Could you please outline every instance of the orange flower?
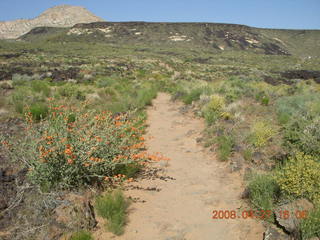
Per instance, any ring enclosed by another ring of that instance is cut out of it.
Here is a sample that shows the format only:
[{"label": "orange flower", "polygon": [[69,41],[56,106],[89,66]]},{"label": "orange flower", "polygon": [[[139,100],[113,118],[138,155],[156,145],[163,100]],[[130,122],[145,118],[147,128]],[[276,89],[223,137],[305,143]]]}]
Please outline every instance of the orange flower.
[{"label": "orange flower", "polygon": [[145,141],[145,138],[144,137],[140,137],[139,140],[141,141]]},{"label": "orange flower", "polygon": [[67,163],[69,164],[73,164],[74,162],[74,160],[69,158],[68,157]]},{"label": "orange flower", "polygon": [[72,155],[72,150],[70,149],[66,149],[65,152],[65,154],[70,155]]},{"label": "orange flower", "polygon": [[110,178],[106,176],[104,179],[106,181],[110,180]]},{"label": "orange flower", "polygon": [[90,165],[90,163],[84,163],[85,168],[86,167],[89,167]]},{"label": "orange flower", "polygon": [[121,126],[123,124],[119,121],[116,121],[115,124],[117,126]]},{"label": "orange flower", "polygon": [[102,142],[102,138],[98,136],[95,137],[98,142]]}]

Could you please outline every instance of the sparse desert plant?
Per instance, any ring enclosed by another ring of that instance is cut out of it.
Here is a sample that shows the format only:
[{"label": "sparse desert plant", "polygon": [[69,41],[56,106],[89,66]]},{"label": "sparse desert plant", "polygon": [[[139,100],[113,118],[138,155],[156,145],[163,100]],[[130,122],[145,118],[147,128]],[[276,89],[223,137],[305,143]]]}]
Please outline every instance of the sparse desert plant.
[{"label": "sparse desert plant", "polygon": [[227,161],[232,152],[234,144],[234,139],[232,135],[223,135],[217,137],[218,151],[218,156],[221,161]]},{"label": "sparse desert plant", "polygon": [[274,204],[280,195],[280,189],[277,183],[272,175],[264,174],[260,174],[262,175],[256,175],[252,176],[248,186],[250,200],[254,207],[260,210],[263,210],[268,211],[266,210],[272,211],[274,207]]},{"label": "sparse desert plant", "polygon": [[290,157],[283,167],[278,170],[275,176],[278,183],[282,191],[288,194],[292,195],[296,197],[305,197],[316,202],[320,203],[320,181],[319,183],[320,175],[320,162],[317,161],[318,159],[309,155],[306,155],[300,152],[297,152],[294,157]]},{"label": "sparse desert plant", "polygon": [[213,124],[220,116],[222,111],[225,106],[225,101],[224,97],[215,94],[211,96],[211,100],[210,101],[202,110],[203,115],[206,121],[209,125]]},{"label": "sparse desert plant", "polygon": [[262,147],[266,145],[272,138],[276,133],[276,131],[273,126],[264,121],[258,121],[254,123],[251,128],[251,132],[249,138],[250,143],[254,146],[257,147]]},{"label": "sparse desert plant", "polygon": [[108,230],[117,235],[121,235],[124,231],[124,226],[126,222],[126,212],[129,205],[129,201],[128,201],[120,190],[115,190],[113,191],[105,194],[101,196],[96,199],[95,208],[98,214],[99,215],[107,220],[107,221],[106,225]]}]

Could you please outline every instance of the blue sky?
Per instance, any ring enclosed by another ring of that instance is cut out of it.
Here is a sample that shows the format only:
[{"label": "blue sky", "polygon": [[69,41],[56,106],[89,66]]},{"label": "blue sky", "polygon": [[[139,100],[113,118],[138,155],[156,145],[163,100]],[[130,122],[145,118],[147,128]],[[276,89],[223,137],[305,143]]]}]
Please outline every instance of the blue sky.
[{"label": "blue sky", "polygon": [[64,4],[83,6],[97,15],[108,21],[151,21],[156,22],[160,21],[171,22],[210,22],[243,24],[256,27],[273,28],[304,29],[320,29],[320,0],[156,0],[77,0],[59,0],[55,1],[49,0],[0,0],[0,21],[17,19],[18,18],[34,18],[47,8],[57,5]]}]

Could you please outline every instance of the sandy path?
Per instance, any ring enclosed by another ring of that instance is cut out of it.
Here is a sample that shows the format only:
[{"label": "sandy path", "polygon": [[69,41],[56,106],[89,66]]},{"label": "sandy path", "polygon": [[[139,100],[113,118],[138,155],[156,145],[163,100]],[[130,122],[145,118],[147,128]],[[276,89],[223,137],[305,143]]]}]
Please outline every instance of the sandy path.
[{"label": "sandy path", "polygon": [[110,234],[99,231],[95,233],[95,239],[102,240],[110,239],[129,240],[217,240],[223,239],[230,240],[237,239],[256,240],[262,238],[264,228],[261,223],[250,219],[227,219],[215,220],[211,218],[213,210],[236,210],[244,206],[239,196],[243,190],[242,179],[237,173],[230,173],[225,164],[216,160],[213,154],[204,149],[196,143],[196,138],[201,136],[200,133],[205,127],[203,120],[194,118],[192,114],[188,115],[179,113],[179,108],[183,104],[170,102],[170,96],[161,92],[148,110],[148,125],[147,143],[149,152],[160,152],[171,159],[168,165],[157,163],[163,170],[162,175],[169,176],[175,179],[165,181],[158,178],[154,179],[145,179],[132,184],[144,188],[155,188],[161,191],[150,191],[133,189],[126,191],[126,195],[146,201],[133,203],[130,208],[129,221],[124,234],[120,237],[110,237]]}]

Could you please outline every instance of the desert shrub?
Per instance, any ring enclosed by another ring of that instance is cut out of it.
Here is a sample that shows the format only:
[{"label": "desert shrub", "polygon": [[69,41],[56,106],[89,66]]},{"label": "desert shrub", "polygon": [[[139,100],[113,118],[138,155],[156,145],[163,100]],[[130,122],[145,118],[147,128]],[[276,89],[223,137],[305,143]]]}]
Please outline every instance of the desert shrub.
[{"label": "desert shrub", "polygon": [[251,179],[248,186],[249,193],[249,197],[251,202],[257,209],[262,210],[266,210],[264,211],[270,210],[272,211],[274,207],[274,203],[276,202],[280,195],[280,190],[278,185],[273,176],[271,175],[263,174],[265,175],[254,175]]},{"label": "desert shrub", "polygon": [[49,113],[46,121],[41,121],[36,125],[33,120],[31,111],[26,116],[29,124],[24,138],[18,140],[12,139],[12,147],[7,151],[14,159],[23,160],[29,169],[28,175],[33,183],[40,185],[44,189],[60,188],[63,189],[68,189],[91,184],[102,184],[104,180],[121,173],[118,166],[138,164],[144,159],[145,155],[139,155],[144,143],[144,139],[140,138],[141,133],[125,115],[119,115],[115,120],[110,112],[100,112],[93,110],[86,110],[84,106],[78,108],[62,106],[57,106],[52,103],[49,109]]},{"label": "desert shrub", "polygon": [[318,103],[320,102],[320,94],[311,93],[310,94],[290,96],[284,97],[281,98],[276,101],[276,107],[278,116],[280,123],[285,124],[289,122],[289,120],[298,116],[307,116],[313,118],[311,117],[318,116],[320,113],[320,108]]},{"label": "desert shrub", "polygon": [[297,149],[306,153],[316,156],[320,154],[320,130],[319,126],[320,122],[320,117],[310,118],[306,116],[301,115],[294,118],[290,119],[284,127],[284,137],[285,145],[291,149]]},{"label": "desert shrub", "polygon": [[31,88],[34,91],[40,93],[42,93],[44,96],[49,97],[51,91],[49,86],[48,85],[45,81],[37,80],[35,80],[30,82]]},{"label": "desert shrub", "polygon": [[123,229],[126,222],[126,213],[129,203],[128,201],[120,190],[114,190],[116,191],[111,192],[99,197],[96,199],[95,208],[98,214],[99,215],[104,218],[107,219],[107,229],[113,233],[117,235],[121,235],[122,234],[124,230]]},{"label": "desert shrub", "polygon": [[84,230],[83,230],[81,231],[80,231],[73,233],[69,239],[70,240],[93,240],[93,238],[91,234],[91,233],[88,232]]},{"label": "desert shrub", "polygon": [[34,103],[29,106],[28,107],[33,119],[37,121],[38,121],[47,117],[49,109],[46,103],[38,102],[39,103]]},{"label": "desert shrub", "polygon": [[58,86],[57,92],[63,97],[71,97],[76,95],[77,87],[75,84],[71,83],[67,83],[63,85],[59,87]]},{"label": "desert shrub", "polygon": [[139,89],[136,94],[133,95],[133,99],[134,107],[140,109],[148,105],[151,105],[152,101],[157,95],[157,89],[153,87],[151,87],[147,88]]},{"label": "desert shrub", "polygon": [[268,141],[272,139],[272,138],[276,133],[276,132],[273,126],[264,121],[258,121],[254,123],[251,128],[251,132],[249,136],[249,140],[252,145],[256,147],[261,147],[265,146],[268,142]]},{"label": "desert shrub", "polygon": [[239,78],[235,77],[231,77],[231,78],[223,82],[223,84],[216,90],[217,92],[218,93],[224,96],[225,96],[226,101],[229,103],[233,102],[239,99],[240,97],[250,95],[252,90],[251,88],[244,79]]},{"label": "desert shrub", "polygon": [[27,75],[13,74],[12,77],[12,82],[13,86],[21,86],[29,84],[30,80],[31,82],[33,78],[32,77]]},{"label": "desert shrub", "polygon": [[249,148],[247,149],[245,149],[242,154],[245,160],[247,161],[251,161],[252,157],[253,157],[253,153],[251,149]]},{"label": "desert shrub", "polygon": [[256,96],[256,100],[261,103],[261,104],[266,106],[269,105],[270,99],[265,92],[262,91],[262,92],[257,93]]},{"label": "desert shrub", "polygon": [[314,237],[320,237],[320,206],[318,205],[315,209],[311,210],[308,214],[308,217],[302,220],[299,226],[302,240],[312,239]]},{"label": "desert shrub", "polygon": [[113,77],[101,77],[97,79],[96,84],[98,88],[110,87],[112,86],[117,82],[115,78]]},{"label": "desert shrub", "polygon": [[201,95],[205,93],[205,94],[209,94],[211,93],[209,88],[205,87],[198,87],[200,88],[195,88],[191,90],[191,91],[184,94],[183,93],[182,100],[185,104],[190,104],[194,101],[198,101],[199,100]]},{"label": "desert shrub", "polygon": [[27,104],[31,102],[32,98],[32,95],[29,89],[25,87],[20,87],[16,89],[15,90],[11,96],[10,101],[14,107],[16,112],[20,113],[20,114],[24,112],[24,109]]},{"label": "desert shrub", "polygon": [[234,144],[234,139],[232,135],[223,135],[217,137],[218,151],[217,149],[218,154],[218,158],[223,161],[229,160],[228,159],[232,152]]},{"label": "desert shrub", "polygon": [[300,136],[299,143],[299,145],[300,149],[306,153],[311,154],[315,156],[320,156],[320,116],[315,118],[308,122],[308,123],[305,127]]},{"label": "desert shrub", "polygon": [[283,167],[277,171],[276,175],[276,179],[282,191],[288,194],[298,197],[305,197],[310,199],[316,202],[320,202],[320,181],[319,183],[320,175],[320,163],[316,161],[319,160],[318,159],[309,155],[306,155],[300,152],[297,152],[294,157],[290,157]]},{"label": "desert shrub", "polygon": [[219,95],[212,95],[211,98],[210,102],[203,108],[202,112],[204,117],[206,121],[209,125],[213,124],[220,116],[222,111],[225,106],[225,98]]}]

